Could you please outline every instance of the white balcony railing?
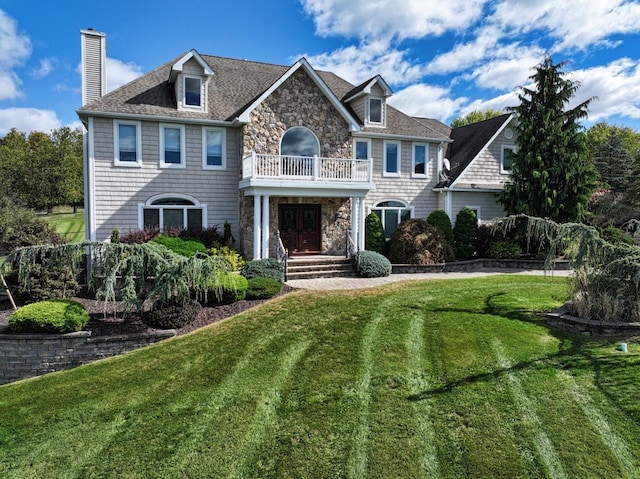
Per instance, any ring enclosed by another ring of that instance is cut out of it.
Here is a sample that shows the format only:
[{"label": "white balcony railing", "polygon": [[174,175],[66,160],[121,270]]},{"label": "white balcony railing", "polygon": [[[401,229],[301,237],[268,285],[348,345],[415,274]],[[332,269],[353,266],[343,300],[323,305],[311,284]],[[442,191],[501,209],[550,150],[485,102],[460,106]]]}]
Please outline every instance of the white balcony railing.
[{"label": "white balcony railing", "polygon": [[305,157],[299,156],[264,155],[252,153],[252,155],[243,159],[243,179],[278,179],[316,181],[361,182],[372,182],[372,177],[371,159],[364,160],[341,158]]}]

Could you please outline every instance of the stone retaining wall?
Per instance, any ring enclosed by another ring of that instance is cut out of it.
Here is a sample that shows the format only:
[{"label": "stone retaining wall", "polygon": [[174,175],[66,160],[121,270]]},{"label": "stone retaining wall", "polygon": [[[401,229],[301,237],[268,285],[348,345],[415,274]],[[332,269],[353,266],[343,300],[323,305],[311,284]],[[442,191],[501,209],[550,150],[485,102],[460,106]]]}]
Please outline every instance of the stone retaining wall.
[{"label": "stone retaining wall", "polygon": [[124,353],[159,341],[177,335],[175,330],[158,331],[151,333],[111,336],[91,337],[91,331],[83,331],[65,334],[7,334],[8,329],[5,325],[0,331],[0,384],[71,368],[97,360]]},{"label": "stone retaining wall", "polygon": [[[544,269],[544,261],[538,260],[524,260],[514,259],[508,260],[486,259],[475,259],[477,260],[459,261],[455,262],[425,265],[403,264],[392,264],[392,274],[426,273],[439,272],[471,272],[480,270],[495,269],[514,269],[529,270]],[[553,270],[569,270],[570,266],[568,261],[560,260],[554,263]]]},{"label": "stone retaining wall", "polygon": [[546,315],[548,324],[553,327],[571,333],[590,336],[615,337],[619,337],[640,336],[640,323],[611,322],[607,321],[588,320],[569,315],[566,306],[557,311]]}]

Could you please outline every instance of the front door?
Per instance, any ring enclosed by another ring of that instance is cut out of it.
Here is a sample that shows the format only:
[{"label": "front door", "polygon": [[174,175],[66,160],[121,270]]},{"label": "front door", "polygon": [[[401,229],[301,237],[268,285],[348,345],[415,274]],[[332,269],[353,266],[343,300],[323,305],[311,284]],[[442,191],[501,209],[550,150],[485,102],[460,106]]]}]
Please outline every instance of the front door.
[{"label": "front door", "polygon": [[292,254],[301,254],[321,251],[320,210],[320,205],[282,204],[279,208],[279,226],[281,238],[285,247]]}]

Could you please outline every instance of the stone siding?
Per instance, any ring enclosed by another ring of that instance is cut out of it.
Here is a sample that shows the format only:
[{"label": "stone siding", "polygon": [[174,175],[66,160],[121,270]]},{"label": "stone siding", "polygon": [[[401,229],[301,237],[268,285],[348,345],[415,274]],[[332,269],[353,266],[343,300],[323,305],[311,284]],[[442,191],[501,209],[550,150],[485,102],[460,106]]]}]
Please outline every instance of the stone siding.
[{"label": "stone siding", "polygon": [[66,334],[7,334],[5,328],[0,334],[0,384],[72,368],[101,359],[121,354],[159,341],[176,335],[175,330],[160,331],[149,333],[114,336],[91,337],[91,331],[83,331]]}]

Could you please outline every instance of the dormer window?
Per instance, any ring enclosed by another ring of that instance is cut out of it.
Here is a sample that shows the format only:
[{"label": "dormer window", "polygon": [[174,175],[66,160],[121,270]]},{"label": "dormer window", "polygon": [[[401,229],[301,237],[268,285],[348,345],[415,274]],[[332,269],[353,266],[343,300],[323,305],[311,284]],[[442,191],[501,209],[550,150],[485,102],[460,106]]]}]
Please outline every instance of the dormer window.
[{"label": "dormer window", "polygon": [[201,78],[185,76],[184,79],[184,105],[189,107],[202,108],[202,82]]},{"label": "dormer window", "polygon": [[382,116],[383,100],[380,98],[375,98],[371,97],[369,100],[369,122],[372,123],[383,124],[382,118],[383,114]]}]

